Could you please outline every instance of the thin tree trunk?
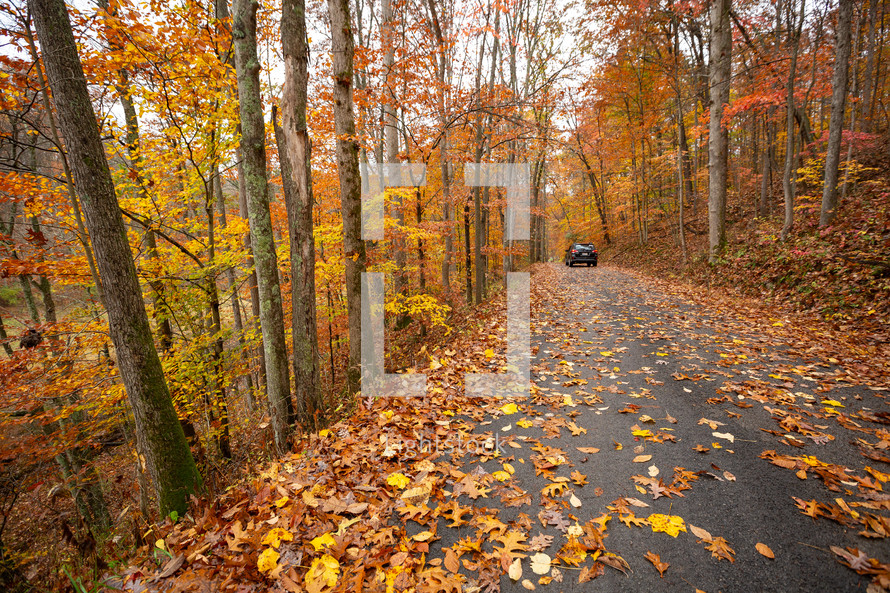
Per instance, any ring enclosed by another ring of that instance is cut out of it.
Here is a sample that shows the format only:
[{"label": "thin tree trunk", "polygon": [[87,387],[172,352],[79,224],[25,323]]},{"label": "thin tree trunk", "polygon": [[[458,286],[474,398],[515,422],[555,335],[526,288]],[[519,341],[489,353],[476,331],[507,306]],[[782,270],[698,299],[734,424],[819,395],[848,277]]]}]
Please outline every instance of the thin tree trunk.
[{"label": "thin tree trunk", "polygon": [[[382,0],[382,13],[381,38],[383,49],[383,115],[384,163],[399,163],[399,152],[397,108],[396,81],[394,66],[395,45],[396,39],[395,23],[391,0]],[[402,196],[401,192],[393,192],[391,210],[398,227],[392,238],[392,248],[396,269],[393,279],[393,289],[395,294],[404,294],[407,288],[406,271],[406,249],[404,235],[405,216]]]},{"label": "thin tree trunk", "polygon": [[863,132],[871,133],[872,129],[873,111],[873,96],[875,64],[875,55],[876,21],[878,0],[870,0],[868,12],[868,35],[866,43],[866,61],[865,70],[863,78],[863,104],[861,122],[860,126]]},{"label": "thin tree trunk", "polygon": [[[785,218],[780,237],[781,240],[785,240],[792,229],[794,221],[795,191],[794,171],[795,149],[795,139],[794,126],[796,107],[794,94],[796,73],[798,58],[800,37],[805,13],[805,0],[800,0],[801,4],[799,17],[796,26],[793,19],[789,17],[789,26],[791,46],[791,56],[787,86],[786,103],[786,150],[783,177],[783,187],[785,210]],[[788,13],[794,15],[793,10]]]},{"label": "thin tree trunk", "polygon": [[[241,310],[240,299],[235,271],[234,267],[228,267],[225,272],[226,284],[226,291],[230,293],[231,306],[233,319],[233,326],[242,352],[247,352],[246,339],[244,335],[244,323]],[[228,225],[225,198],[222,188],[222,182],[217,164],[214,174],[214,189],[216,206],[220,229],[226,229]],[[246,389],[246,399],[249,410],[253,411],[256,405],[252,373],[248,373],[243,376]]]},{"label": "thin tree trunk", "polygon": [[347,386],[350,397],[360,390],[361,370],[361,276],[366,264],[366,249],[361,237],[361,180],[358,165],[359,146],[356,137],[353,102],[354,46],[349,0],[328,0],[333,49],[334,99],[334,120],[336,137],[336,153],[340,188],[345,264],[345,273],[349,334],[349,361],[347,371]]},{"label": "thin tree trunk", "polygon": [[183,514],[187,510],[189,496],[200,486],[201,481],[174,409],[152,338],[133,259],[102,144],[64,0],[30,0],[30,4],[50,84],[58,111],[61,131],[66,139],[75,185],[80,195],[89,197],[83,203],[87,227],[93,242],[99,273],[108,280],[105,297],[111,337],[116,348],[118,368],[134,413],[143,466],[147,468],[155,486],[161,513],[165,515],[173,510]]},{"label": "thin tree trunk", "polygon": [[728,147],[728,130],[722,123],[724,109],[729,99],[731,68],[732,34],[729,17],[730,0],[713,0],[710,9],[710,24],[711,30],[709,80],[710,115],[709,134],[709,196],[708,203],[709,225],[709,262],[714,264],[725,244],[725,223],[727,183]]},{"label": "thin tree trunk", "polygon": [[825,164],[825,171],[820,220],[820,227],[828,226],[833,220],[838,203],[838,179],[841,147],[845,113],[850,52],[850,39],[853,4],[852,0],[839,0],[834,68],[832,80],[831,117],[829,125],[829,136]]},{"label": "thin tree trunk", "polygon": [[319,380],[319,360],[315,284],[315,248],[313,232],[313,203],[310,141],[307,126],[307,105],[309,54],[304,0],[284,0],[282,7],[281,34],[284,59],[285,79],[282,94],[282,127],[275,126],[281,166],[290,237],[293,361],[297,417],[303,426],[313,428],[322,421],[323,401]]},{"label": "thin tree trunk", "polygon": [[[250,324],[259,335],[260,343],[260,351],[256,354],[259,364],[258,381],[262,394],[267,394],[267,372],[263,344],[265,340],[260,329],[260,300],[251,238],[249,230],[244,236],[243,241],[247,256],[246,266],[250,271],[247,278],[251,309]],[[238,194],[239,216],[243,219],[248,220],[247,186],[245,176],[243,155],[239,146],[236,150],[238,162],[237,168],[238,174]],[[236,135],[241,136],[241,127],[239,123],[236,129]]]},{"label": "thin tree trunk", "polygon": [[[857,115],[858,101],[851,105],[849,130],[850,134],[850,140],[848,141],[843,181],[839,203],[843,203],[846,199],[849,185],[849,179],[853,157],[854,138],[857,122]],[[853,59],[853,77],[851,93],[855,100],[859,98],[858,81],[859,64],[858,59],[860,33],[859,20],[859,14],[857,11],[853,29],[854,32],[852,53]]]},{"label": "thin tree trunk", "polygon": [[241,147],[246,185],[249,225],[255,262],[260,309],[260,324],[262,329],[269,409],[277,454],[283,455],[289,450],[294,413],[290,392],[288,361],[284,327],[284,320],[276,254],[269,206],[268,183],[266,171],[265,130],[259,84],[260,67],[257,55],[256,14],[259,7],[257,0],[235,0],[233,7],[233,33],[242,131]]},{"label": "thin tree trunk", "polygon": [[767,112],[764,123],[764,144],[762,152],[762,173],[760,197],[758,207],[758,216],[765,217],[769,215],[769,199],[771,195],[772,170],[774,137],[774,133],[773,114],[774,108],[770,107]]}]

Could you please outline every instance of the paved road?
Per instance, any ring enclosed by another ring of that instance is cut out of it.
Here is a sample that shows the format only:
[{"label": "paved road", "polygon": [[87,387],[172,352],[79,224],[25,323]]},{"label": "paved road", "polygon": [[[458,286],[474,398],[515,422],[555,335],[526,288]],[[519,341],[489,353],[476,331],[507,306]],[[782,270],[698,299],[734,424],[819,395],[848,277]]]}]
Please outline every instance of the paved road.
[{"label": "paved road", "polygon": [[[519,413],[495,416],[490,425],[478,427],[514,441],[514,447],[506,447],[508,463],[517,471],[510,482],[531,493],[531,504],[499,509],[499,518],[530,522],[529,538],[538,533],[555,536],[552,545],[542,550],[554,559],[567,541],[567,527],[610,513],[605,532],[604,547],[628,561],[627,576],[611,568],[590,583],[578,584],[579,569],[561,569],[563,581],[542,586],[523,559],[523,575],[541,590],[564,591],[779,591],[864,591],[869,580],[837,562],[828,546],[852,546],[887,561],[887,540],[858,536],[861,526],[845,527],[824,517],[815,520],[802,514],[792,499],[854,502],[885,498],[878,491],[841,483],[833,493],[813,470],[800,480],[794,469],[779,468],[760,457],[765,450],[788,456],[815,456],[819,461],[845,466],[861,477],[866,465],[887,473],[888,465],[862,457],[850,441],[870,436],[845,429],[823,410],[822,399],[829,398],[843,404],[845,414],[865,408],[887,412],[886,402],[866,387],[838,387],[827,393],[816,392],[835,375],[829,363],[786,355],[787,347],[748,329],[745,320],[708,312],[679,299],[663,294],[635,276],[611,268],[570,268],[555,267],[556,286],[548,285],[546,301],[537,303],[532,325],[533,380],[540,389],[537,405],[521,404]],[[674,537],[645,525],[630,527],[618,520],[628,509],[643,519],[655,513],[681,517],[687,530]],[[766,409],[799,412],[815,436],[793,433],[803,447],[783,436],[790,433]],[[716,559],[689,529],[690,524],[705,530],[714,538],[723,537],[733,551],[734,562]],[[588,485],[566,484],[581,506],[572,506],[569,493],[542,498],[541,490],[561,478],[570,478],[573,470],[585,475]],[[690,489],[670,491],[676,467],[698,473],[687,481]],[[537,513],[547,506],[566,522],[543,527]],[[662,578],[644,555],[651,551],[670,565]],[[482,465],[488,473],[502,468],[504,458],[487,460]],[[500,579],[503,591],[526,590],[505,576]],[[615,501],[624,497],[650,505],[644,508],[627,503],[616,512]],[[669,490],[655,500],[660,485],[649,487],[650,472]],[[768,545],[776,559],[767,559],[754,548],[759,542]],[[658,442],[631,434],[635,428],[650,431]],[[445,531],[443,545],[449,545],[460,530]],[[576,447],[598,447],[598,453],[581,453]],[[633,462],[639,455],[651,455],[651,461]],[[719,391],[728,384],[743,393]],[[857,421],[873,430],[881,425]],[[702,418],[721,423],[710,427]],[[539,455],[537,473],[532,456]],[[591,565],[589,556],[578,568]]]}]

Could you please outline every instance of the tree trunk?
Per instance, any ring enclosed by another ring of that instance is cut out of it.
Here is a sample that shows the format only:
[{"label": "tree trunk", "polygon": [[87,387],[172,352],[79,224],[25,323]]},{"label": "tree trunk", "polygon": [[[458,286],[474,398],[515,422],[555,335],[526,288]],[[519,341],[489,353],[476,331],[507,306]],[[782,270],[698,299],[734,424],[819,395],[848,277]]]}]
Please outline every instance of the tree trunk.
[{"label": "tree trunk", "polygon": [[284,59],[285,77],[281,100],[282,112],[282,127],[275,126],[281,166],[290,237],[290,246],[292,297],[292,329],[296,406],[298,420],[306,427],[316,427],[322,419],[323,400],[319,382],[319,364],[315,286],[315,248],[313,232],[313,202],[311,164],[311,148],[307,125],[307,104],[309,53],[305,16],[305,0],[284,0],[282,7],[281,34]]},{"label": "tree trunk", "polygon": [[[796,110],[796,105],[794,95],[796,71],[799,49],[799,44],[805,13],[805,0],[801,0],[799,19],[796,25],[792,18],[789,18],[789,33],[791,44],[791,56],[787,86],[786,105],[786,150],[783,177],[783,188],[785,208],[785,218],[780,237],[781,241],[787,237],[793,226],[794,219],[795,187],[794,175],[795,141],[794,125]],[[788,13],[794,15],[793,11]]]},{"label": "tree trunk", "polygon": [[831,113],[829,127],[829,136],[826,156],[823,192],[820,216],[820,227],[828,226],[833,220],[838,203],[838,178],[842,138],[844,125],[850,52],[851,27],[853,0],[839,0],[834,67],[832,85]]},{"label": "tree trunk", "polygon": [[247,195],[248,217],[256,270],[260,309],[260,320],[266,369],[268,403],[276,448],[279,455],[283,455],[289,450],[294,414],[290,393],[288,362],[281,295],[276,254],[269,206],[268,183],[266,173],[265,128],[260,94],[259,77],[260,66],[257,55],[256,14],[259,7],[257,0],[235,0],[233,7],[233,33],[242,131],[241,146]]},{"label": "tree trunk", "polygon": [[769,213],[769,198],[771,197],[772,177],[772,164],[774,160],[773,149],[775,138],[773,115],[774,107],[769,107],[764,122],[764,143],[762,153],[762,172],[760,197],[758,205],[758,215],[765,218]]},{"label": "tree trunk", "polygon": [[[260,351],[255,353],[259,363],[258,381],[262,394],[267,394],[267,372],[263,344],[265,340],[259,327],[260,311],[260,302],[255,263],[250,232],[248,231],[243,237],[244,246],[247,253],[247,259],[245,263],[249,271],[247,279],[250,298],[251,312],[251,326],[259,333],[260,345]],[[238,194],[239,216],[244,220],[249,220],[247,196],[247,187],[244,169],[244,160],[239,146],[236,150],[238,163],[237,167],[238,175]],[[236,129],[236,135],[241,136],[241,126],[239,122]]]},{"label": "tree trunk", "polygon": [[711,30],[709,76],[710,119],[709,130],[709,196],[708,203],[709,225],[709,262],[714,263],[725,245],[725,221],[727,186],[728,144],[728,130],[722,123],[724,108],[729,99],[731,68],[732,34],[729,17],[730,0],[713,0],[710,9],[710,24]]},{"label": "tree trunk", "polygon": [[863,78],[863,104],[861,122],[860,126],[863,132],[871,133],[872,129],[873,111],[873,98],[875,63],[875,48],[877,8],[878,0],[870,0],[868,12],[868,36],[866,42],[866,61],[865,70]]},{"label": "tree trunk", "polygon": [[[244,323],[242,315],[238,285],[234,267],[228,267],[225,271],[226,289],[230,294],[234,330],[242,352],[247,352]],[[215,200],[220,229],[226,229],[228,225],[225,198],[222,188],[222,181],[217,164],[213,175]],[[246,391],[246,399],[249,410],[253,411],[256,405],[252,375],[248,372],[243,378],[245,383]]]},{"label": "tree trunk", "polygon": [[335,83],[333,92],[336,141],[336,154],[339,177],[345,258],[345,274],[349,335],[349,361],[347,371],[347,387],[350,396],[359,391],[361,376],[361,276],[366,264],[366,249],[361,237],[361,181],[358,163],[359,146],[356,137],[353,102],[354,46],[349,0],[328,0],[333,50],[333,71]]},{"label": "tree trunk", "polygon": [[31,0],[29,4],[33,14],[51,88],[56,103],[61,131],[65,138],[78,194],[84,197],[83,209],[95,252],[99,273],[108,282],[104,287],[110,334],[116,348],[118,368],[134,413],[143,466],[147,468],[155,486],[160,510],[163,515],[175,510],[183,515],[187,509],[189,497],[200,485],[201,481],[174,409],[153,340],[124,226],[76,46],[64,0]]},{"label": "tree trunk", "polygon": [[[396,37],[395,24],[391,0],[382,0],[381,40],[384,52],[383,61],[383,113],[384,163],[399,163],[399,151],[398,130],[396,84],[394,68],[394,56]],[[405,221],[405,216],[401,191],[392,195],[392,213],[398,227],[392,235],[392,248],[396,269],[393,280],[393,289],[395,294],[404,294],[407,287],[405,272],[406,264],[406,247],[403,232]]]}]

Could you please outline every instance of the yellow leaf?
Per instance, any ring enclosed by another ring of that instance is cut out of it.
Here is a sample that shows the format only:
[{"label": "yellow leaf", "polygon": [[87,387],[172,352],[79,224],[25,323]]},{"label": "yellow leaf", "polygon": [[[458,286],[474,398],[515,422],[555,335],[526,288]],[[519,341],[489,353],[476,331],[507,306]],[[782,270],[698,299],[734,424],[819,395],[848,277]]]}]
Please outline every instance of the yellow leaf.
[{"label": "yellow leaf", "polygon": [[508,472],[501,470],[497,471],[496,471],[492,474],[498,481],[503,482],[509,479],[510,479],[510,474]]},{"label": "yellow leaf", "polygon": [[317,537],[310,541],[311,545],[314,547],[315,551],[320,551],[326,547],[333,546],[336,542],[332,536],[329,532]]},{"label": "yellow leaf", "polygon": [[325,587],[334,587],[337,583],[340,572],[340,566],[338,560],[327,554],[319,558],[313,560],[309,570],[306,574],[306,586],[309,591],[319,591]]},{"label": "yellow leaf", "polygon": [[493,349],[490,348],[485,350],[484,354],[486,358],[492,358],[494,355]]},{"label": "yellow leaf", "polygon": [[166,546],[165,541],[164,539],[160,539],[156,540],[155,545],[156,547],[162,550],[166,550]]},{"label": "yellow leaf", "polygon": [[524,428],[528,428],[534,425],[533,424],[533,423],[527,420],[523,419],[516,422],[517,426]]},{"label": "yellow leaf", "polygon": [[257,562],[258,570],[262,573],[268,572],[276,568],[280,555],[274,548],[268,548],[260,554]]},{"label": "yellow leaf", "polygon": [[506,404],[499,409],[504,413],[502,414],[508,415],[513,414],[518,412],[518,408],[516,404],[511,402],[511,403]]},{"label": "yellow leaf", "polygon": [[284,496],[277,500],[274,503],[276,507],[281,508],[287,504],[290,500],[288,496]]},{"label": "yellow leaf", "polygon": [[274,548],[278,548],[282,540],[283,541],[291,541],[294,539],[292,534],[288,530],[281,528],[275,528],[265,535],[261,543],[264,545],[270,545]]},{"label": "yellow leaf", "polygon": [[327,437],[332,432],[328,429],[324,429],[318,432],[321,437]]},{"label": "yellow leaf", "polygon": [[605,357],[609,357],[613,356],[613,352],[609,351],[601,351],[600,354]]},{"label": "yellow leaf", "polygon": [[829,399],[827,399],[820,402],[824,405],[829,405],[837,407],[845,407],[844,405],[839,402],[840,401]]},{"label": "yellow leaf", "polygon": [[387,478],[387,484],[395,487],[400,489],[404,489],[411,482],[410,478],[399,472],[395,472]]},{"label": "yellow leaf", "polygon": [[339,525],[337,530],[336,535],[340,536],[352,525],[360,521],[362,517],[355,517],[351,519],[344,519]]},{"label": "yellow leaf", "polygon": [[652,431],[645,429],[644,430],[640,430],[632,431],[632,435],[636,437],[650,437],[654,436],[652,432]]},{"label": "yellow leaf", "polygon": [[504,470],[508,472],[511,476],[515,473],[515,469],[512,465],[508,463],[504,463],[503,466]]},{"label": "yellow leaf", "polygon": [[673,537],[677,537],[679,533],[687,531],[684,520],[681,517],[661,514],[653,514],[648,517],[651,525],[653,532],[665,532]]}]

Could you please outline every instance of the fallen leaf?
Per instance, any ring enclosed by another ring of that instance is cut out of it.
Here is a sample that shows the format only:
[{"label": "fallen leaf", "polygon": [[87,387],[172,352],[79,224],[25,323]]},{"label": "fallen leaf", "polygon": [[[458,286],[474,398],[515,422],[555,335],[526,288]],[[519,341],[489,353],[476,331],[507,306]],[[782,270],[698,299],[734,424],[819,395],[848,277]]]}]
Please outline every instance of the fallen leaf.
[{"label": "fallen leaf", "polygon": [[305,578],[306,586],[307,590],[311,593],[317,593],[328,587],[334,587],[337,583],[340,572],[340,566],[338,561],[333,557],[327,554],[319,558],[313,560]]},{"label": "fallen leaf", "polygon": [[[287,530],[280,528],[275,528],[268,532],[261,542],[264,545],[269,545],[274,548],[278,548],[281,541],[291,541],[294,539],[293,535]],[[330,536],[330,534],[324,534],[331,540],[329,545],[333,545],[334,541]]]},{"label": "fallen leaf", "polygon": [[669,564],[661,561],[660,556],[651,552],[652,551],[647,551],[647,554],[643,557],[648,560],[653,564],[660,574],[661,578],[663,578],[665,572],[669,566]]},{"label": "fallen leaf", "polygon": [[650,461],[652,459],[652,455],[637,455],[632,461],[635,463],[642,463]]},{"label": "fallen leaf", "polygon": [[664,532],[673,537],[677,537],[679,533],[687,531],[684,520],[681,517],[661,514],[652,514],[647,518],[650,522],[653,532]]},{"label": "fallen leaf", "polygon": [[701,540],[708,542],[712,541],[713,538],[710,533],[706,530],[690,524],[688,526],[690,531],[697,537]]},{"label": "fallen leaf", "polygon": [[518,407],[515,403],[511,402],[511,403],[506,404],[500,408],[504,415],[510,415],[518,412]]},{"label": "fallen leaf", "polygon": [[258,558],[257,565],[260,572],[263,573],[271,571],[277,567],[278,559],[280,558],[280,554],[273,548],[268,548],[262,552]]},{"label": "fallen leaf", "polygon": [[714,437],[724,439],[729,441],[734,444],[734,435],[727,433],[713,432],[712,434]]},{"label": "fallen leaf", "polygon": [[412,481],[408,477],[403,474],[398,472],[395,472],[387,477],[387,484],[395,487],[399,489],[404,489]]},{"label": "fallen leaf", "polygon": [[522,575],[521,559],[519,558],[514,559],[509,568],[507,573],[511,580],[516,581],[520,579]]},{"label": "fallen leaf", "polygon": [[532,571],[536,574],[541,575],[545,575],[549,573],[551,568],[551,558],[547,554],[541,553],[535,553],[530,559]]},{"label": "fallen leaf", "polygon": [[760,554],[770,559],[774,559],[775,557],[774,552],[765,544],[761,543],[757,543],[755,547]]},{"label": "fallen leaf", "polygon": [[576,447],[577,450],[583,453],[590,454],[599,453],[600,449],[592,447]]}]

